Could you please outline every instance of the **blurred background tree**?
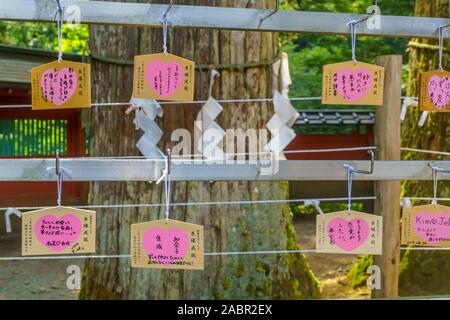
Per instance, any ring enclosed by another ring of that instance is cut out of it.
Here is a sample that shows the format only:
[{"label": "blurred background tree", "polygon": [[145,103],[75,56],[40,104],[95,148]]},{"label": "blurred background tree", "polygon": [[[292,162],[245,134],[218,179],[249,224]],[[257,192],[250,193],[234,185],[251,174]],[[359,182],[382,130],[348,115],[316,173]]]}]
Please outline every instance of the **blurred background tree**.
[{"label": "blurred background tree", "polygon": [[[0,44],[48,50],[58,50],[57,30],[56,23],[51,24],[47,23],[34,23],[12,22],[0,22]],[[68,53],[87,54],[87,41],[89,37],[88,26],[83,24],[79,26],[70,24],[64,24],[63,29],[63,51]]]},{"label": "blurred background tree", "polygon": [[[290,62],[290,67],[293,83],[290,87],[290,96],[296,97],[321,96],[322,65],[332,63],[346,61],[351,59],[350,36],[302,34],[283,34],[280,38],[283,51],[289,54]],[[376,55],[395,54],[405,55],[409,39],[399,38],[389,38],[369,36],[358,36],[356,48],[357,58],[364,62],[375,63]],[[369,6],[376,2],[369,0],[340,1],[318,0],[286,0],[281,2],[283,9],[292,10],[327,12],[341,12],[365,14]],[[383,15],[395,15],[408,16],[413,15],[415,0],[402,0],[402,6],[395,0],[379,0],[378,4]],[[296,104],[304,110],[310,106],[318,107],[321,102],[307,102],[309,106],[304,106],[304,102]],[[404,62],[406,67],[408,61],[406,56]],[[404,76],[406,85],[407,72]]]}]

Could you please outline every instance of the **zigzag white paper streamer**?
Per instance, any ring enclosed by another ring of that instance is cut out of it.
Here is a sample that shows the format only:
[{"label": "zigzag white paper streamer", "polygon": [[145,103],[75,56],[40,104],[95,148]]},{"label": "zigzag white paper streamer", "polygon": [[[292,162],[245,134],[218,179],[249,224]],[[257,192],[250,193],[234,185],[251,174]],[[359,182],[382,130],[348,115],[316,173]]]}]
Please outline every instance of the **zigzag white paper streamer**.
[{"label": "zigzag white paper streamer", "polygon": [[161,118],[163,115],[163,110],[156,100],[138,99],[134,98],[130,100],[131,108],[126,112],[130,112],[133,108],[135,111],[135,117],[134,121],[137,130],[140,129],[144,131],[144,133],[138,141],[136,145],[142,155],[149,159],[153,159],[164,158],[164,153],[159,149],[157,145],[161,138],[163,133],[155,121],[157,116]]},{"label": "zigzag white paper streamer", "polygon": [[[273,152],[282,160],[286,159],[282,152],[287,146],[296,136],[295,132],[291,127],[299,116],[299,114],[290,102],[288,94],[289,86],[292,82],[290,75],[289,68],[288,56],[286,53],[282,53],[282,58],[273,64],[274,98],[273,100],[275,113],[266,125],[271,132],[272,138],[264,148],[265,151],[269,152]],[[281,84],[282,90],[281,94],[276,88],[279,81],[279,77],[281,77]]]},{"label": "zigzag white paper streamer", "polygon": [[196,137],[200,137],[197,140],[197,151],[204,156],[206,160],[220,159],[224,159],[225,155],[223,150],[220,146],[226,134],[224,130],[219,126],[215,120],[223,110],[223,108],[214,98],[210,96],[197,115],[195,126],[197,132]]}]

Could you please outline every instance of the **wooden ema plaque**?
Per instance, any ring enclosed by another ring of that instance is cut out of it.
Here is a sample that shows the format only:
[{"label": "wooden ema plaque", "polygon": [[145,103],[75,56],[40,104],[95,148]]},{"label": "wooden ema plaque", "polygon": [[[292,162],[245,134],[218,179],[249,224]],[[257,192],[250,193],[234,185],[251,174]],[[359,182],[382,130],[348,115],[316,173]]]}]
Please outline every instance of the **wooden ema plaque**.
[{"label": "wooden ema plaque", "polygon": [[194,86],[195,62],[170,54],[160,53],[154,54],[135,56],[134,61],[133,94],[133,98],[164,100],[179,101],[192,101],[194,96]]},{"label": "wooden ema plaque", "polygon": [[449,112],[450,112],[450,72],[437,70],[420,73],[419,78],[419,107],[420,111]]},{"label": "wooden ema plaque", "polygon": [[66,207],[53,207],[40,210],[28,212],[22,215],[22,256],[37,255],[79,254],[84,253],[95,253],[96,219],[96,212]]},{"label": "wooden ema plaque", "polygon": [[379,66],[360,62],[347,61],[347,62],[325,65],[323,66],[322,91],[322,104],[369,105],[383,105],[384,75],[384,68]]},{"label": "wooden ema plaque", "polygon": [[38,66],[31,69],[32,89],[32,110],[57,109],[80,108],[89,108],[91,105],[91,84],[90,65],[88,64],[68,61],[55,61],[50,63]]},{"label": "wooden ema plaque", "polygon": [[402,222],[401,243],[407,245],[439,247],[450,247],[450,207],[439,205],[425,205],[408,208],[403,208]]},{"label": "wooden ema plaque", "polygon": [[382,255],[382,217],[380,216],[353,211],[345,211],[317,215],[316,226],[316,246],[317,252],[324,253],[357,254],[363,254]]},{"label": "wooden ema plaque", "polygon": [[177,269],[200,270],[204,270],[204,237],[203,226],[173,220],[169,220],[167,224],[165,219],[131,225],[131,262],[133,268]]}]

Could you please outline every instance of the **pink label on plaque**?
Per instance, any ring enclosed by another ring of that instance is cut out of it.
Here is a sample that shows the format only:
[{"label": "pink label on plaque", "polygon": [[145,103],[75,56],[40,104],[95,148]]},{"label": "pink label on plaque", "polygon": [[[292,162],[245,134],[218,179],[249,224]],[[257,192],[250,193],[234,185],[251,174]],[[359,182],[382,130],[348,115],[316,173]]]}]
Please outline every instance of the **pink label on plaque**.
[{"label": "pink label on plaque", "polygon": [[75,92],[77,85],[77,77],[75,71],[71,68],[62,68],[59,72],[52,68],[47,70],[42,74],[41,79],[41,88],[44,98],[54,104],[60,106],[72,97]]},{"label": "pink label on plaque", "polygon": [[428,94],[433,104],[439,109],[443,109],[448,103],[450,99],[450,78],[446,76],[442,78],[436,75],[429,79],[428,86]]},{"label": "pink label on plaque", "polygon": [[334,74],[334,90],[342,97],[350,102],[354,102],[357,101],[368,94],[372,86],[372,76],[370,72],[364,68],[360,68],[355,71],[351,71],[351,70],[347,68],[343,68]]},{"label": "pink label on plaque", "polygon": [[77,241],[81,234],[82,225],[79,218],[71,213],[60,217],[56,217],[52,215],[45,215],[38,219],[35,224],[35,233],[38,240],[50,249],[58,252],[63,250],[72,245]]},{"label": "pink label on plaque", "polygon": [[414,229],[419,236],[423,239],[429,243],[436,243],[447,240],[450,235],[450,214],[445,212],[434,214],[424,211],[426,212],[420,212],[415,215],[413,223]]},{"label": "pink label on plaque", "polygon": [[155,60],[147,64],[146,71],[146,77],[148,82],[150,86],[158,95],[162,97],[166,97],[170,96],[178,90],[184,80],[184,75],[182,66],[178,63],[173,61],[171,62],[165,63],[159,60]]},{"label": "pink label on plaque", "polygon": [[358,218],[348,220],[341,218],[334,218],[328,223],[327,230],[330,243],[335,245],[346,251],[351,251],[355,249],[364,243],[368,239],[369,233],[369,228],[368,224],[365,220]]},{"label": "pink label on plaque", "polygon": [[188,236],[184,230],[179,228],[172,228],[165,231],[159,228],[151,228],[144,233],[144,248],[151,259],[159,264],[163,264],[165,265],[172,264],[184,257],[188,248],[189,242]]}]

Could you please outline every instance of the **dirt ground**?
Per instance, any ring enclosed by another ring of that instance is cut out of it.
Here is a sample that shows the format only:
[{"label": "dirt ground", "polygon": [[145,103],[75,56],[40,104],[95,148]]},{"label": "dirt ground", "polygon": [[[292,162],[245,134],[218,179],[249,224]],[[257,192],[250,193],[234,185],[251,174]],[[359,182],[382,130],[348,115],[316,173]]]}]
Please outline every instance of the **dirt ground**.
[{"label": "dirt ground", "polygon": [[[59,260],[50,260],[0,261],[0,299],[77,299],[77,291],[68,289],[66,283],[68,276],[66,272],[69,265],[76,265],[82,268],[83,260],[73,259]],[[317,254],[309,253],[305,254],[308,263],[316,276],[321,282],[322,298],[348,298],[365,299],[369,298],[369,290],[365,288],[352,289],[345,280],[345,275],[356,261],[357,256],[351,255]],[[315,215],[297,215],[294,221],[297,232],[297,241],[300,249],[310,249],[315,248]],[[21,244],[20,233],[10,235],[0,235],[0,257],[19,256],[21,251]]]},{"label": "dirt ground", "polygon": [[[77,265],[82,267],[83,263],[81,259],[67,259],[65,260],[33,260],[11,261],[0,261],[0,300],[11,299],[22,299],[26,300],[47,299],[67,299],[72,300],[77,299],[77,291],[68,289],[66,283],[69,274],[66,274],[67,267],[71,265]],[[0,257],[20,256],[21,248],[21,243],[20,234],[13,234],[11,235],[0,235]]]},{"label": "dirt ground", "polygon": [[[360,299],[366,299],[370,298],[370,290],[364,286],[354,289],[349,286],[345,277],[349,270],[357,261],[358,255],[334,254],[306,253],[305,255],[308,263],[313,272],[320,282],[322,294],[322,298],[341,299],[345,298]],[[294,222],[297,233],[297,242],[300,249],[311,249],[315,248],[315,231],[316,233],[315,215],[295,215]]]}]

